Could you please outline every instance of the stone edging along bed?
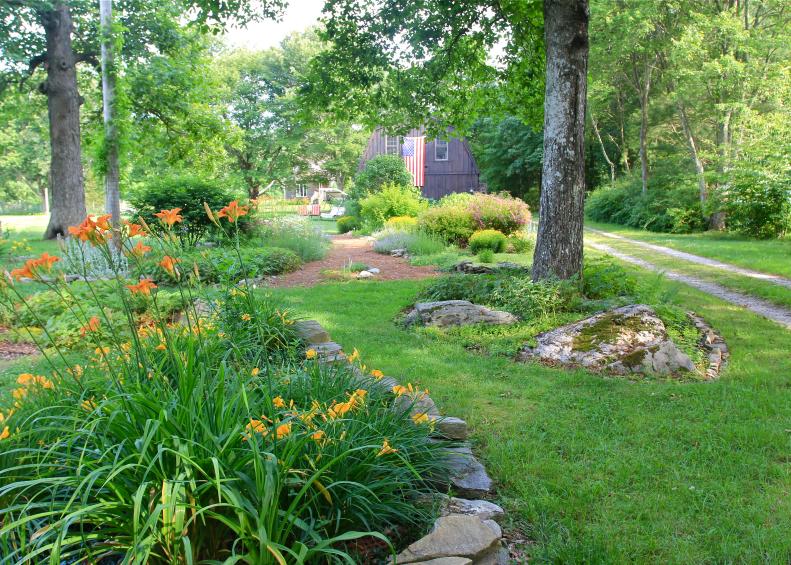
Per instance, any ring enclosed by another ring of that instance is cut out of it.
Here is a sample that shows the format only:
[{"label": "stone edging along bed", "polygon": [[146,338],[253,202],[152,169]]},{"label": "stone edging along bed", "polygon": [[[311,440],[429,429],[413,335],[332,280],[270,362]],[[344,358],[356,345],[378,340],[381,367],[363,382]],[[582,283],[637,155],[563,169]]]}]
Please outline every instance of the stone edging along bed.
[{"label": "stone edging along bed", "polygon": [[[450,497],[438,491],[436,496],[440,503],[441,515],[436,521],[431,532],[411,544],[397,556],[397,564],[452,565],[504,565],[508,563],[508,554],[502,539],[502,529],[496,521],[504,515],[503,509],[489,501],[480,499],[492,493],[492,481],[483,466],[474,456],[468,444],[464,443],[459,447],[446,448],[450,473],[446,485],[463,498]],[[436,437],[463,442],[468,438],[467,422],[459,418],[441,416],[435,404],[428,395],[424,395],[415,401],[403,396],[396,401],[414,414],[426,413],[434,421]],[[320,363],[348,363],[340,345],[332,341],[327,331],[315,320],[296,321],[295,328],[303,343],[317,352]],[[385,376],[377,380],[360,373],[360,377],[368,378],[373,382],[390,390],[401,383],[391,377]]]}]

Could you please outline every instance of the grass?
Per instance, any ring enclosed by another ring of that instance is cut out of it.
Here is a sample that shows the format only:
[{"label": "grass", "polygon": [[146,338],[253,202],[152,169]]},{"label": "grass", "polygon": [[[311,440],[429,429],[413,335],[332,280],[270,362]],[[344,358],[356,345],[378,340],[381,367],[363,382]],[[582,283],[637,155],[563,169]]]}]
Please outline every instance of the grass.
[{"label": "grass", "polygon": [[[586,221],[586,226],[614,233],[626,237],[691,253],[762,272],[779,275],[791,278],[791,239],[771,240],[756,240],[725,233],[715,232],[688,234],[677,234],[657,233],[629,228],[623,226]],[[608,238],[609,242],[616,241]]]},{"label": "grass", "polygon": [[[762,298],[781,306],[791,307],[791,290],[768,281],[753,278],[704,265],[700,265],[658,253],[648,249],[620,240],[613,239],[591,233],[585,233],[585,240],[604,244],[624,253],[650,262],[665,270],[679,272],[705,280],[717,283],[728,288]],[[786,260],[791,262],[791,256]]]},{"label": "grass", "polygon": [[[466,418],[472,427],[474,445],[498,485],[498,500],[508,509],[509,528],[519,530],[530,542],[524,549],[532,562],[647,563],[787,563],[791,557],[791,497],[791,459],[789,455],[791,400],[791,334],[757,316],[680,285],[668,283],[676,292],[676,300],[704,315],[725,336],[734,356],[720,381],[710,383],[636,382],[603,378],[580,371],[564,371],[536,365],[515,364],[506,356],[486,356],[466,350],[462,339],[433,339],[429,332],[406,332],[393,325],[393,317],[412,301],[425,282],[398,281],[275,290],[275,297],[300,314],[320,320],[340,344],[359,348],[366,363],[402,380],[426,385],[443,411]],[[653,281],[653,275],[640,275],[644,281]]]},{"label": "grass", "polygon": [[[11,245],[15,243],[23,246],[12,253],[15,255],[39,255],[43,252],[55,253],[58,249],[57,242],[53,240],[43,240],[42,236],[48,223],[48,216],[39,214],[40,215],[0,215],[0,221],[4,236],[6,231]],[[4,254],[0,258],[0,265],[8,265],[8,258]],[[18,260],[10,263],[17,264]]]},{"label": "grass", "polygon": [[311,217],[310,220],[311,225],[315,227],[320,229],[323,233],[328,234],[339,234],[338,229],[335,220],[327,220],[315,217]]}]

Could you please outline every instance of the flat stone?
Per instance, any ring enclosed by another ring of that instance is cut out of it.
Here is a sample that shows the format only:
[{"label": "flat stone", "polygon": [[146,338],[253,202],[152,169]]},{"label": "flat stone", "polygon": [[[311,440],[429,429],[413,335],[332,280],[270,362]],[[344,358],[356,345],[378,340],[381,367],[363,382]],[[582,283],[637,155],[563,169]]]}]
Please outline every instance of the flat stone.
[{"label": "flat stone", "polygon": [[475,516],[455,515],[438,518],[432,530],[428,535],[413,543],[397,557],[396,563],[413,563],[448,557],[464,557],[475,561],[477,557],[484,557],[499,545],[499,537],[495,535],[492,529]]},{"label": "flat stone", "polygon": [[319,344],[332,341],[329,334],[316,320],[301,320],[296,322],[293,326],[297,334],[304,343],[309,344]]},{"label": "flat stone", "polygon": [[466,440],[468,437],[468,430],[467,423],[462,419],[454,417],[443,417],[435,419],[435,431],[438,436],[454,440]]},{"label": "flat stone", "polygon": [[509,565],[509,557],[507,549],[501,546],[493,548],[483,556],[477,558],[473,561],[473,565]]},{"label": "flat stone", "polygon": [[459,326],[475,324],[484,324],[499,325],[516,323],[518,319],[511,313],[495,310],[463,300],[449,300],[424,303],[417,303],[411,311],[404,317],[404,322],[407,326],[415,324],[438,327]]},{"label": "flat stone", "polygon": [[363,279],[370,278],[374,277],[374,273],[371,272],[366,270],[365,270],[358,272],[357,277],[359,279]]},{"label": "flat stone", "polygon": [[380,269],[375,267],[370,267],[372,268],[367,269],[367,271],[375,275],[380,273]]},{"label": "flat stone", "polygon": [[498,538],[502,538],[502,529],[499,524],[495,521],[491,519],[482,520],[482,522],[493,531]]},{"label": "flat stone", "polygon": [[337,354],[342,351],[342,346],[334,342],[329,342],[321,343],[314,346],[313,348],[319,356],[328,356]]},{"label": "flat stone", "polygon": [[484,496],[491,492],[493,483],[482,464],[473,456],[470,447],[457,447],[455,448],[445,448],[448,453],[447,462],[450,468],[450,483],[456,492],[464,497],[474,498]]},{"label": "flat stone", "polygon": [[394,410],[399,413],[409,410],[411,416],[422,414],[426,414],[431,417],[439,417],[440,413],[430,396],[424,393],[418,393],[417,399],[408,394],[397,397],[394,403]]},{"label": "flat stone", "polygon": [[445,508],[445,512],[452,514],[458,514],[473,515],[482,520],[489,520],[499,518],[504,515],[504,510],[499,506],[491,502],[484,500],[471,500],[455,497],[451,497]]}]

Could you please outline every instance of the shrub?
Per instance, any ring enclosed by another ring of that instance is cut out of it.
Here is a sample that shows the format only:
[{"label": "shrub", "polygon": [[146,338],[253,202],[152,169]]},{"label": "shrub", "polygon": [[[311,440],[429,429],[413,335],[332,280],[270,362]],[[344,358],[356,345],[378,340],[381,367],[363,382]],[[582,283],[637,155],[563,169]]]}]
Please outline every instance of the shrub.
[{"label": "shrub", "polygon": [[681,184],[650,189],[644,196],[641,191],[639,179],[627,178],[617,183],[615,187],[598,189],[587,196],[586,205],[586,216],[595,221],[614,223],[647,230],[660,232],[687,233],[704,229],[705,223],[700,206],[697,187],[690,185]]},{"label": "shrub", "polygon": [[396,249],[407,249],[408,253],[413,256],[422,255],[429,255],[442,252],[446,247],[443,241],[436,237],[419,231],[409,231],[389,230],[389,229],[375,234],[374,250],[379,253],[387,254]]},{"label": "shrub", "polygon": [[153,229],[160,224],[154,214],[160,211],[179,208],[183,220],[174,231],[184,245],[193,245],[209,233],[215,231],[213,224],[204,210],[204,202],[208,204],[212,210],[217,210],[226,205],[232,197],[226,189],[212,181],[192,176],[177,176],[149,181],[129,199],[131,204]]},{"label": "shrub", "polygon": [[379,192],[384,185],[393,184],[399,186],[411,186],[413,181],[411,176],[402,158],[394,155],[379,155],[366,162],[362,170],[355,176],[353,186],[348,192],[351,199],[358,201],[372,194]]},{"label": "shrub", "polygon": [[528,253],[534,250],[535,241],[521,232],[518,232],[508,236],[506,244],[506,251],[510,253]]},{"label": "shrub", "polygon": [[475,231],[469,239],[469,248],[473,253],[477,253],[482,250],[486,249],[490,250],[494,253],[499,253],[504,251],[506,246],[506,237],[501,231],[490,229]]},{"label": "shrub", "polygon": [[748,236],[764,239],[780,237],[791,232],[791,181],[787,170],[774,171],[771,167],[760,168],[753,166],[742,166],[733,171],[730,184],[718,193],[716,201],[727,216],[727,222],[729,229]]},{"label": "shrub", "polygon": [[326,254],[328,246],[328,241],[321,231],[311,224],[309,220],[294,215],[271,218],[263,221],[258,225],[258,233],[264,245],[290,250],[297,254],[302,261],[308,262],[322,259]]},{"label": "shrub", "polygon": [[493,250],[488,248],[480,250],[477,257],[478,257],[479,262],[484,263],[493,263],[494,261],[495,255]]},{"label": "shrub", "polygon": [[342,216],[336,220],[336,224],[338,228],[339,233],[347,233],[360,228],[360,224],[359,219],[353,216]]},{"label": "shrub", "polygon": [[[215,283],[225,281],[236,282],[244,278],[251,278],[281,274],[294,271],[300,268],[302,262],[297,254],[291,250],[275,247],[256,248],[252,247],[242,247],[238,249],[218,247],[186,252],[182,254],[183,262],[189,265],[197,265],[201,280],[205,283]],[[161,271],[157,279],[164,280],[165,273]]]},{"label": "shrub", "polygon": [[442,238],[445,242],[460,245],[465,245],[469,238],[475,230],[475,224],[471,214],[465,207],[457,205],[449,206],[440,205],[428,209],[420,215],[418,220],[420,228],[428,233]]},{"label": "shrub", "polygon": [[530,220],[530,214],[528,206],[522,201],[505,194],[491,194],[477,193],[468,202],[467,207],[479,229],[488,229],[497,230],[506,235],[516,232],[527,224]]},{"label": "shrub", "polygon": [[583,294],[587,297],[593,299],[601,299],[616,296],[624,296],[635,295],[637,290],[637,281],[628,271],[610,259],[603,258],[585,261],[583,271]]},{"label": "shrub", "polygon": [[385,228],[388,229],[402,231],[416,231],[418,224],[417,218],[409,216],[396,216],[388,219],[385,223]]},{"label": "shrub", "polygon": [[419,212],[427,208],[428,204],[420,195],[419,190],[413,187],[404,185],[396,185],[391,183],[383,186],[381,190],[364,198],[360,202],[360,215],[364,223],[373,228],[381,227],[389,218],[400,216],[417,216]]}]

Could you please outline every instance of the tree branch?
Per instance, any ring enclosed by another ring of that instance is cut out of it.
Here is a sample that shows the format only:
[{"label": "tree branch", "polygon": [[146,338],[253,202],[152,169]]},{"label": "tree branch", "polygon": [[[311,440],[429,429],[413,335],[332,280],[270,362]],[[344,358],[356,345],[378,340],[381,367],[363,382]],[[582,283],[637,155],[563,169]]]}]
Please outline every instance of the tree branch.
[{"label": "tree branch", "polygon": [[75,53],[75,63],[85,62],[89,64],[94,67],[97,71],[101,71],[101,65],[96,53],[92,52],[85,53]]}]

